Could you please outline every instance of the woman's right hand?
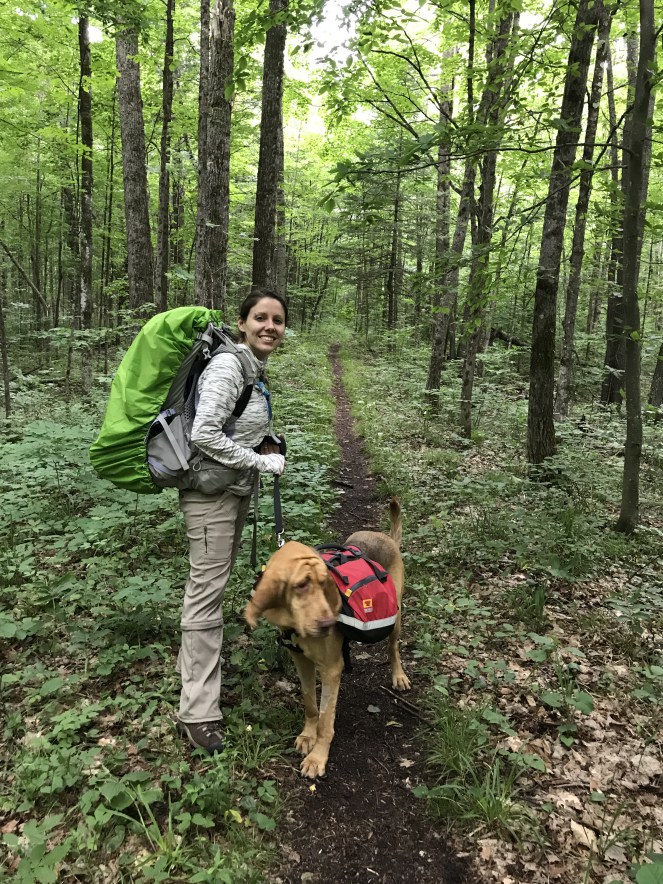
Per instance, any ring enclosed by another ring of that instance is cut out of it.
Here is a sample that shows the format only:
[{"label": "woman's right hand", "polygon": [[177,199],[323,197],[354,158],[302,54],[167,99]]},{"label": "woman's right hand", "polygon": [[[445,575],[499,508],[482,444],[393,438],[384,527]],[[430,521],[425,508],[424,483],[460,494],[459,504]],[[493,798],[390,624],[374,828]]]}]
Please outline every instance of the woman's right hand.
[{"label": "woman's right hand", "polygon": [[269,454],[263,454],[259,455],[259,467],[260,471],[270,473],[279,476],[284,472],[285,466],[285,457],[279,453],[271,453]]}]

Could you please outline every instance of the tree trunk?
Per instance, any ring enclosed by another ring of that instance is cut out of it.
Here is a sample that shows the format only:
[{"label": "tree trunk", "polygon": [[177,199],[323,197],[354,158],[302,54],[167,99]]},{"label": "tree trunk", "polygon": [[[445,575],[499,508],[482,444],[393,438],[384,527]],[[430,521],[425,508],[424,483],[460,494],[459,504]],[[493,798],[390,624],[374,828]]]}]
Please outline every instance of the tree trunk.
[{"label": "tree trunk", "polygon": [[[276,210],[279,173],[279,141],[283,137],[278,133],[282,123],[283,78],[286,35],[286,26],[284,22],[277,22],[268,29],[265,43],[259,156],[256,191],[252,279],[253,289],[274,285],[275,279]],[[270,0],[270,16],[275,16],[287,9],[287,0]]]},{"label": "tree trunk", "polygon": [[234,35],[235,15],[232,0],[216,0],[210,12],[210,46],[208,90],[207,94],[208,110],[206,161],[203,192],[205,215],[202,250],[202,292],[197,293],[196,302],[226,312],[227,256],[229,217],[230,165],[230,139],[232,102],[230,97],[234,64]]},{"label": "tree trunk", "polygon": [[126,29],[118,33],[116,39],[116,56],[119,75],[118,96],[122,150],[129,295],[130,307],[136,308],[153,300],[153,253],[150,230],[145,141],[139,65],[135,59],[138,53],[138,38],[136,30]]},{"label": "tree trunk", "polygon": [[106,186],[103,215],[102,236],[102,249],[98,293],[100,324],[108,324],[109,307],[104,296],[106,288],[110,281],[111,275],[111,247],[112,225],[114,202],[115,133],[116,129],[116,103],[117,89],[113,93],[111,120],[111,130],[107,144],[107,151]]},{"label": "tree trunk", "polygon": [[[456,310],[460,269],[465,243],[475,181],[475,168],[473,158],[467,157],[465,165],[464,174],[450,254],[440,256],[444,264],[444,272],[441,281],[441,293],[435,316],[432,347],[426,387],[430,392],[440,388],[442,366],[447,352],[452,359],[455,355],[455,347],[450,347]],[[436,238],[436,281],[437,283],[438,243]],[[444,244],[443,238],[439,245],[441,250]]]},{"label": "tree trunk", "polygon": [[557,293],[571,174],[580,132],[584,97],[595,30],[601,0],[580,0],[566,70],[565,86],[560,115],[562,124],[558,130],[552,164],[543,228],[534,300],[528,412],[528,460],[534,464],[540,464],[555,452],[555,435],[553,417],[553,400],[555,365],[555,337]]},{"label": "tree trunk", "polygon": [[497,32],[487,49],[488,73],[477,118],[479,125],[492,135],[488,151],[484,154],[481,164],[481,181],[477,217],[477,231],[470,274],[468,304],[469,310],[469,323],[466,329],[467,343],[462,375],[460,421],[463,434],[469,438],[472,433],[472,417],[471,413],[476,360],[486,306],[489,300],[490,282],[489,264],[493,225],[497,154],[501,138],[501,128],[508,102],[508,76],[513,64],[514,52],[508,54],[509,38],[518,26],[518,17],[510,11],[500,21]]},{"label": "tree trunk", "polygon": [[200,62],[198,112],[198,181],[195,252],[196,259],[195,268],[194,300],[197,305],[207,304],[209,294],[205,287],[206,210],[205,201],[207,185],[207,140],[210,38],[210,0],[201,0]]},{"label": "tree trunk", "polygon": [[4,296],[4,291],[6,287],[6,272],[3,270],[0,276],[0,356],[2,366],[5,419],[9,419],[11,412],[11,400],[9,378],[9,367],[7,342],[4,319],[4,308],[3,304]]},{"label": "tree trunk", "polygon": [[171,221],[170,225],[171,231],[170,241],[171,245],[171,254],[169,263],[183,268],[185,259],[184,244],[182,232],[185,220],[185,190],[183,176],[182,163],[178,156],[179,151],[177,149],[175,163],[175,172],[171,186],[171,210],[170,215]]},{"label": "tree trunk", "polygon": [[571,254],[569,279],[566,291],[566,303],[563,324],[563,340],[557,389],[556,412],[559,419],[567,418],[572,395],[574,372],[573,368],[575,327],[583,261],[588,208],[592,189],[594,144],[597,130],[604,69],[608,54],[609,38],[612,16],[604,7],[600,15],[594,72],[588,106],[587,121],[585,132],[585,144],[582,155],[583,165],[580,176]]},{"label": "tree trunk", "polygon": [[[440,135],[436,171],[437,175],[436,196],[435,250],[433,284],[434,288],[431,306],[433,314],[432,320],[432,346],[428,377],[427,389],[434,390],[439,388],[447,337],[449,304],[444,304],[443,285],[448,267],[450,242],[450,193],[451,155],[448,131],[453,111],[452,99],[453,95],[453,84],[449,83],[442,87],[440,97],[440,113],[439,117]],[[421,272],[420,245],[418,240],[417,263],[417,277],[419,281]]]},{"label": "tree trunk", "polygon": [[275,262],[275,280],[276,290],[287,298],[287,277],[288,273],[287,264],[286,215],[286,209],[284,173],[284,150],[283,125],[282,120],[279,126],[277,203],[276,208],[276,239]]},{"label": "tree trunk", "polygon": [[92,290],[92,251],[93,227],[92,206],[93,172],[92,158],[93,146],[91,89],[91,78],[92,74],[90,56],[89,20],[81,15],[78,26],[80,67],[79,100],[79,113],[82,151],[81,156],[80,225],[80,313],[82,328],[91,328],[93,303]]},{"label": "tree trunk", "polygon": [[169,236],[170,232],[169,213],[170,187],[170,125],[172,118],[173,86],[173,62],[174,44],[173,21],[175,0],[166,0],[166,33],[163,74],[162,79],[162,125],[160,150],[159,200],[157,230],[157,241],[155,271],[155,289],[160,310],[165,311],[168,307]]},{"label": "tree trunk", "polygon": [[399,232],[400,194],[402,173],[398,170],[396,177],[396,184],[392,222],[391,242],[387,275],[385,283],[386,307],[386,324],[388,329],[392,329],[396,326],[398,293],[396,284],[398,253]]},{"label": "tree trunk", "polygon": [[[606,404],[622,404],[622,389],[626,358],[624,334],[623,273],[623,201],[625,197],[625,178],[622,174],[621,197],[619,183],[619,160],[612,66],[612,57],[610,53],[608,60],[608,91],[610,124],[613,135],[611,141],[611,163],[612,187],[611,191],[612,229],[611,250],[608,272],[609,292],[606,313],[606,346],[603,364],[606,369],[601,390],[601,403]],[[627,105],[632,105],[637,69],[637,37],[632,33],[626,35],[628,88]],[[625,121],[622,140],[625,145],[630,137],[631,115],[627,114]]]},{"label": "tree trunk", "polygon": [[649,404],[656,408],[660,408],[663,403],[663,342],[659,349],[656,365],[653,376],[648,399]]},{"label": "tree trunk", "polygon": [[624,224],[623,222],[623,293],[626,342],[626,361],[625,384],[627,425],[621,507],[616,529],[629,534],[636,528],[639,516],[639,475],[642,444],[642,427],[640,373],[641,344],[638,287],[639,264],[648,177],[647,167],[652,152],[645,147],[647,139],[651,140],[650,109],[655,69],[656,37],[655,33],[653,0],[640,0],[640,48],[629,140],[626,145]]}]

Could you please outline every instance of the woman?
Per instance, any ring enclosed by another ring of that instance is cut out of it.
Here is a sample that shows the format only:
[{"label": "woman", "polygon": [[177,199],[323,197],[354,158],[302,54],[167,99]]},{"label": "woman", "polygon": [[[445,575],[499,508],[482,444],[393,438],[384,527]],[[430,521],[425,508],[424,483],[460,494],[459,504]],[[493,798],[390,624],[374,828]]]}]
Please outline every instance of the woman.
[{"label": "woman", "polygon": [[211,754],[221,750],[223,743],[219,700],[221,679],[220,665],[223,634],[222,602],[226,585],[237,554],[256,472],[281,475],[286,462],[275,445],[263,441],[271,430],[271,407],[263,376],[266,359],[282,343],[287,320],[287,305],[282,295],[270,290],[260,290],[246,297],[239,310],[240,348],[247,351],[256,375],[251,397],[240,417],[233,419],[232,412],[244,388],[243,371],[238,359],[233,353],[222,353],[212,359],[199,380],[199,400],[192,430],[192,441],[206,458],[231,469],[232,482],[225,490],[212,494],[192,490],[180,491],[180,504],[184,515],[190,551],[190,571],[186,586],[181,620],[182,642],[177,667],[183,681],[176,727],[194,747],[204,749]]}]

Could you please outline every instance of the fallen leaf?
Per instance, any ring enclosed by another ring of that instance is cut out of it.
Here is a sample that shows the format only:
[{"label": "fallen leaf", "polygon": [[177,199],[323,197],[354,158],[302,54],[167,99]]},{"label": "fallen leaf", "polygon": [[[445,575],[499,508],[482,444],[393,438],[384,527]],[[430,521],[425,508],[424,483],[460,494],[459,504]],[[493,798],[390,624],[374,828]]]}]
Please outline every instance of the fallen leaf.
[{"label": "fallen leaf", "polygon": [[614,862],[626,864],[628,859],[622,847],[616,844],[611,844],[606,850],[604,854],[605,858]]},{"label": "fallen leaf", "polygon": [[399,761],[399,765],[404,768],[408,768],[412,767],[415,763],[416,762],[404,758]]},{"label": "fallen leaf", "polygon": [[630,759],[632,765],[636,768],[637,773],[651,779],[660,775],[663,773],[663,767],[659,759],[651,755],[642,754],[634,756]]},{"label": "fallen leaf", "polygon": [[15,818],[5,823],[0,830],[4,834],[10,834],[16,831],[18,826],[18,822]]},{"label": "fallen leaf", "polygon": [[577,843],[582,846],[592,850],[596,848],[597,838],[593,830],[574,821],[570,821],[571,830]]},{"label": "fallen leaf", "polygon": [[481,846],[481,859],[485,861],[491,860],[496,854],[498,847],[498,841],[494,839],[484,839],[478,842]]}]

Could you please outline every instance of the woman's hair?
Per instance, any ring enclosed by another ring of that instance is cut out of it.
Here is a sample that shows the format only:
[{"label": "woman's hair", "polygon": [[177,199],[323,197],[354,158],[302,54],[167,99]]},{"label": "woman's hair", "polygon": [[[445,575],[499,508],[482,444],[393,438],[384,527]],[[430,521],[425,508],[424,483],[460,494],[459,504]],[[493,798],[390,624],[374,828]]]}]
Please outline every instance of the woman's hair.
[{"label": "woman's hair", "polygon": [[283,295],[273,289],[265,288],[261,288],[255,290],[244,299],[239,308],[239,316],[242,320],[246,321],[252,308],[263,298],[270,298],[279,302],[283,309],[285,321],[287,325],[288,315],[288,307],[287,302]]}]

